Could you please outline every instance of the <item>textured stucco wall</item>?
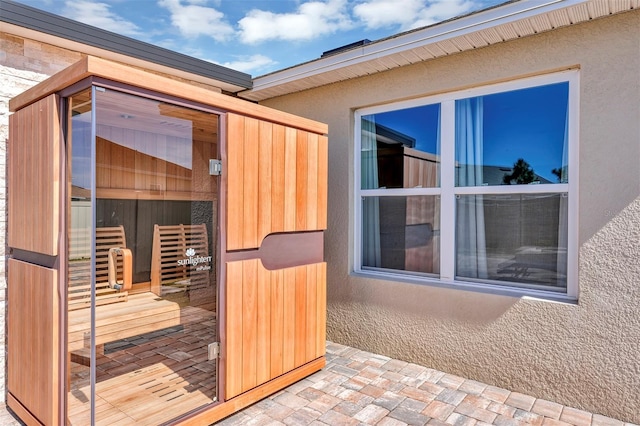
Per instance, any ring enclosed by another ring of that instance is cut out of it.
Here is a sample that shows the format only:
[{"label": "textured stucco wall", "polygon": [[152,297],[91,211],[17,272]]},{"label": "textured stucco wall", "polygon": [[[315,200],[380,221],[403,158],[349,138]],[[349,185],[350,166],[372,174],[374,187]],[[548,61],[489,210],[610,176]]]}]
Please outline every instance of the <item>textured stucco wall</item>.
[{"label": "textured stucco wall", "polygon": [[[315,89],[269,100],[262,104],[329,123],[329,229],[326,236],[326,259],[328,263],[328,337],[332,340],[409,361],[640,424],[640,166],[640,10],[571,27]],[[454,290],[351,276],[353,236],[353,109],[565,68],[580,66],[579,303],[575,305]]]}]

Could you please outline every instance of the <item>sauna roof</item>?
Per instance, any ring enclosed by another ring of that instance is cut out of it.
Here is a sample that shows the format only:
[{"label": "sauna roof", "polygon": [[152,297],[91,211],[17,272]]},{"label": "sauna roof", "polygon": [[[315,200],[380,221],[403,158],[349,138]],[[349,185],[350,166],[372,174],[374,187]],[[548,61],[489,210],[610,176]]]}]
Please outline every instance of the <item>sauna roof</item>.
[{"label": "sauna roof", "polygon": [[57,93],[85,79],[92,79],[99,84],[118,83],[170,96],[213,107],[217,109],[250,117],[267,120],[271,122],[320,134],[327,134],[328,129],[326,124],[318,122],[251,102],[192,84],[176,80],[125,64],[91,56],[85,56],[81,60],[16,96],[9,101],[9,110],[14,112],[41,99],[52,94]]},{"label": "sauna roof", "polygon": [[0,0],[0,20],[2,31],[95,56],[155,71],[169,74],[217,87],[225,91],[233,93],[252,87],[251,75],[247,74],[147,43],[53,14],[9,0]]}]

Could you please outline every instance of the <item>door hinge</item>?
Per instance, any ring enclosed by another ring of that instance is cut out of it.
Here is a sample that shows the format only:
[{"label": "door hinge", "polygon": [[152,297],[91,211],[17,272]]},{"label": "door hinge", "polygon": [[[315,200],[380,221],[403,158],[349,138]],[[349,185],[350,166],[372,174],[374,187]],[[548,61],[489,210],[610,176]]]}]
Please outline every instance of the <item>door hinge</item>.
[{"label": "door hinge", "polygon": [[219,358],[220,350],[220,344],[219,342],[215,342],[208,345],[208,360],[215,360]]},{"label": "door hinge", "polygon": [[215,159],[210,159],[209,162],[209,171],[210,175],[216,176],[221,175],[222,171],[222,165],[221,160]]}]

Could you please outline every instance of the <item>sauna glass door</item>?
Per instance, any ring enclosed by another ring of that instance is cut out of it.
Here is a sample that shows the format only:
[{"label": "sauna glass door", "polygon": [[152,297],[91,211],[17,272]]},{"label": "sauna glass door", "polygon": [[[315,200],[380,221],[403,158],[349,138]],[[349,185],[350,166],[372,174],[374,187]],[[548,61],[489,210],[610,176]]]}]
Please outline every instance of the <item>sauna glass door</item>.
[{"label": "sauna glass door", "polygon": [[158,425],[173,420],[217,401],[217,362],[213,353],[217,342],[218,178],[210,174],[210,161],[219,158],[219,114],[94,86],[68,98],[67,144],[69,155],[67,330],[68,373],[67,414],[71,425],[114,424]]}]

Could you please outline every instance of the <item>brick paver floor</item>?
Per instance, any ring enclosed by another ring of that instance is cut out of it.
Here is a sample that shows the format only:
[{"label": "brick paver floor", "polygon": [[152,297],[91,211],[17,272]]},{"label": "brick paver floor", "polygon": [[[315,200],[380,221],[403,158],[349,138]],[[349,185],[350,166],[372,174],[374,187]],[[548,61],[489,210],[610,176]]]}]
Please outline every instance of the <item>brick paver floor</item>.
[{"label": "brick paver floor", "polygon": [[[219,422],[220,426],[252,425],[256,426],[299,425],[330,426],[365,425],[392,426],[417,425],[446,425],[467,426],[496,425],[500,426],[521,425],[638,426],[519,393],[481,383],[428,368],[327,341],[327,366],[321,371]],[[3,407],[0,411],[0,425],[20,425]]]}]

